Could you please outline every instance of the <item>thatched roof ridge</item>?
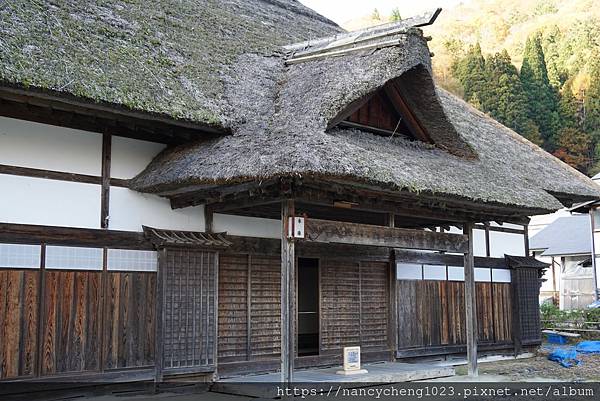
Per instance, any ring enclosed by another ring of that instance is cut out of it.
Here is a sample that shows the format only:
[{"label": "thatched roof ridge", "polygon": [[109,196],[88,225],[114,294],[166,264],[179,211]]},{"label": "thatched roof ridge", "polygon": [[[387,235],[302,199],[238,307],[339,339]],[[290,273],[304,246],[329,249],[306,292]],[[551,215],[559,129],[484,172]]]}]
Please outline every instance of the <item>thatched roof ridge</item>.
[{"label": "thatched roof ridge", "polygon": [[219,128],[228,128],[232,110],[224,94],[224,83],[240,54],[251,53],[270,55],[280,52],[280,45],[343,32],[338,26],[295,0],[182,0],[178,1],[156,0],[126,2],[117,0],[99,1],[64,0],[59,2],[48,1],[15,0],[2,2],[0,6],[0,86],[12,86],[43,90],[58,95],[64,94],[88,101],[112,105]]},{"label": "thatched roof ridge", "polygon": [[[430,56],[425,41],[418,30],[405,35],[403,45],[287,66],[280,59],[246,55],[227,91],[238,95],[235,100],[242,117],[230,136],[169,149],[157,157],[146,170],[132,181],[132,188],[141,191],[159,193],[193,185],[219,185],[266,179],[278,176],[326,177],[366,183],[388,189],[423,192],[512,207],[520,209],[555,210],[563,206],[552,193],[568,194],[574,198],[600,196],[600,190],[591,181],[510,130],[448,93],[432,85],[427,98],[438,107],[421,108],[421,118],[431,120],[431,129],[444,129],[455,134],[439,138],[434,146],[399,138],[388,138],[352,129],[335,128],[327,130],[328,122],[347,104],[379,88],[388,81],[419,70],[422,74],[413,74],[413,80],[430,74]],[[447,147],[463,146],[476,157],[448,152]],[[425,80],[418,83],[424,88],[428,84]]]}]

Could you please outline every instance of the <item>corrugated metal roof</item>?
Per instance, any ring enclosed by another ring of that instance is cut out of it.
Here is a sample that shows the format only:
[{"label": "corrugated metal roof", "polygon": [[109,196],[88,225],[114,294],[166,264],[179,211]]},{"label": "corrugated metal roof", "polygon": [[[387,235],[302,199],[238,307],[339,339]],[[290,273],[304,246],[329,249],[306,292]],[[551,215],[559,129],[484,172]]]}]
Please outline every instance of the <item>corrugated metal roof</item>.
[{"label": "corrugated metal roof", "polygon": [[544,250],[541,256],[556,256],[580,254],[591,254],[591,240],[589,215],[572,215],[574,216],[562,217],[553,222],[530,239],[530,249],[535,250]]}]

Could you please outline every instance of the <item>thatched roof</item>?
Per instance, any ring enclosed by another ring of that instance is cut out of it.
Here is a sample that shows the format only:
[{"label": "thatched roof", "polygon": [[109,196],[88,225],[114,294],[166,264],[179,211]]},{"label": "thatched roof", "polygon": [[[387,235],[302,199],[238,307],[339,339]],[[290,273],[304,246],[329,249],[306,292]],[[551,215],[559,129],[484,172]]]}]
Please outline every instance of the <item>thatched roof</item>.
[{"label": "thatched roof", "polygon": [[[592,181],[505,127],[434,85],[431,75],[431,60],[426,41],[418,29],[393,33],[394,44],[355,51],[336,57],[324,57],[288,65],[286,50],[282,45],[341,32],[339,27],[293,0],[220,1],[210,0],[159,1],[135,3],[117,1],[92,3],[69,0],[59,3],[5,2],[0,9],[0,78],[5,85],[29,85],[181,119],[228,128],[232,134],[164,150],[130,185],[134,190],[162,194],[195,186],[224,185],[280,177],[297,176],[358,182],[388,190],[422,192],[531,210],[557,210],[563,202],[600,197],[600,190]],[[430,135],[433,145],[336,126],[332,123],[348,106],[392,82],[403,85],[407,103]]]},{"label": "thatched roof", "polygon": [[209,0],[83,1],[77,0],[49,1],[11,0],[0,3],[0,84],[40,89],[77,96],[95,102],[104,102],[138,111],[155,113],[204,125],[227,128],[231,110],[223,92],[223,82],[242,53],[269,55],[278,51],[281,45],[332,34],[342,30],[337,25],[294,0]]},{"label": "thatched roof", "polygon": [[[169,149],[162,153],[132,183],[132,187],[141,191],[159,193],[193,185],[229,184],[278,176],[331,177],[366,183],[389,189],[431,193],[520,208],[555,210],[563,207],[556,196],[564,200],[600,196],[600,190],[591,180],[454,96],[434,86],[430,73],[430,53],[420,31],[414,30],[402,35],[402,45],[286,66],[283,59],[246,55],[238,61],[237,77],[225,89],[239,113],[233,135]],[[387,82],[408,75],[413,80],[413,108],[430,133],[438,136],[433,146],[399,137],[389,138],[353,129],[327,128],[329,122],[347,105],[380,88]]]}]

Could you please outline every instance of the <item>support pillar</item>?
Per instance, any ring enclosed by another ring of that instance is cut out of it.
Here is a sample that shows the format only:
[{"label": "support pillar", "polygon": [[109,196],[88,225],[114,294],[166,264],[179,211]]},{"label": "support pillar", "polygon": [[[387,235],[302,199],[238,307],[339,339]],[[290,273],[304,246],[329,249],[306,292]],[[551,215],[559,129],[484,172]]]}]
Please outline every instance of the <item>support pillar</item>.
[{"label": "support pillar", "polygon": [[464,256],[465,299],[466,329],[466,341],[468,368],[468,372],[469,376],[478,377],[477,358],[477,335],[478,329],[477,324],[476,301],[476,293],[474,275],[474,262],[473,239],[473,223],[465,223],[463,233],[468,236],[468,249]]},{"label": "support pillar", "polygon": [[295,212],[294,199],[282,200],[281,209],[282,230],[281,235],[281,383],[289,383],[293,381],[294,360],[295,352],[295,318],[294,302],[295,296],[295,247],[293,239],[288,237],[288,227],[289,217],[293,217]]}]

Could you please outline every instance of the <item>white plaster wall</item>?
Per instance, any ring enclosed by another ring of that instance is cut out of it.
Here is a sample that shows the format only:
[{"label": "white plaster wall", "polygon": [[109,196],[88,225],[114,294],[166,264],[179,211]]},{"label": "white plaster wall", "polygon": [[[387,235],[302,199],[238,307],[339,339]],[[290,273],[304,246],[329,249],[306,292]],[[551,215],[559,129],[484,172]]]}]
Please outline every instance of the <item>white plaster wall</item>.
[{"label": "white plaster wall", "polygon": [[[521,234],[514,234],[490,231],[490,257],[504,257],[505,254],[520,256],[525,256],[524,236]],[[474,256],[486,256],[485,234],[485,230],[477,229],[473,229],[474,241]],[[461,234],[462,230],[452,226],[449,233]],[[504,227],[522,229],[522,226],[510,225],[505,224]]]},{"label": "white plaster wall", "polygon": [[113,136],[111,147],[111,178],[129,179],[134,177],[142,171],[152,160],[156,155],[167,146],[163,144],[150,142],[115,136]]},{"label": "white plaster wall", "polygon": [[152,195],[144,194],[120,187],[110,187],[110,199],[109,228],[114,230],[141,231],[143,225],[164,229],[195,231],[205,231],[203,206],[172,210],[168,199]]},{"label": "white plaster wall", "polygon": [[251,236],[263,238],[280,238],[281,234],[281,225],[280,220],[267,219],[242,216],[225,215],[219,214],[214,214],[213,219],[213,231],[218,232],[226,232],[231,235],[246,236]]},{"label": "white plaster wall", "polygon": [[473,232],[473,236],[474,236],[473,240],[474,254],[476,256],[481,256],[485,257],[486,255],[486,251],[485,232],[484,230],[474,229]]},{"label": "white plaster wall", "polygon": [[0,174],[0,222],[22,224],[29,224],[63,226],[86,228],[100,228],[100,186],[96,185],[43,179]]},{"label": "white plaster wall", "polygon": [[90,132],[15,119],[0,116],[0,164],[92,175],[101,175],[101,159],[102,135]]}]

